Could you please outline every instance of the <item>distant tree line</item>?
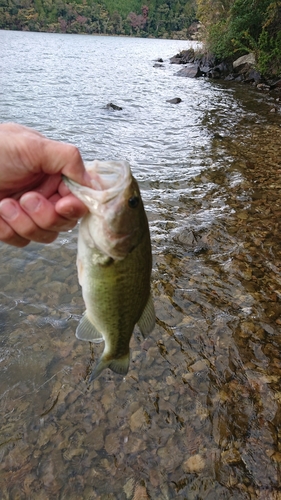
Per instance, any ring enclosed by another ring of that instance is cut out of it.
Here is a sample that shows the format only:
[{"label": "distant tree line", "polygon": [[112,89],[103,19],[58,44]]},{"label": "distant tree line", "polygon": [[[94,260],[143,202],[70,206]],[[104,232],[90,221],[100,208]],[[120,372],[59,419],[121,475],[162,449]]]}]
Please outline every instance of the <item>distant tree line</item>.
[{"label": "distant tree line", "polygon": [[197,0],[198,4],[197,15],[205,29],[205,37],[206,45],[209,51],[220,59],[225,58],[242,55],[250,52],[254,52],[258,63],[258,69],[265,75],[277,75],[281,76],[281,0]]},{"label": "distant tree line", "polygon": [[195,0],[150,0],[144,5],[141,0],[102,0],[98,1],[88,0],[0,0],[0,29],[58,32],[67,33],[86,33],[91,34],[140,36],[144,37],[189,38],[189,28],[196,19],[196,11]]}]

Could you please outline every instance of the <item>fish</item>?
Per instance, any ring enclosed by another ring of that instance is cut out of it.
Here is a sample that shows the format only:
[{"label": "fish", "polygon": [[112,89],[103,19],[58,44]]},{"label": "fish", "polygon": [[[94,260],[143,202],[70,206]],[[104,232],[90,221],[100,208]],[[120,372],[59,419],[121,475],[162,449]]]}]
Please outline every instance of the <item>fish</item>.
[{"label": "fish", "polygon": [[86,309],[76,329],[76,335],[78,339],[95,343],[104,342],[104,350],[89,378],[89,383],[99,376],[104,369],[109,368],[114,372],[125,376],[129,370],[130,358],[130,339],[137,324],[144,338],[153,331],[155,324],[155,313],[151,290],[152,253],[149,225],[138,184],[131,171],[130,164],[126,161],[105,161],[95,160],[91,162],[85,162],[85,168],[90,178],[90,186],[82,186],[63,175],[63,180],[71,192],[87,206],[88,212],[79,223],[77,261],[78,279],[82,289],[82,294]]}]

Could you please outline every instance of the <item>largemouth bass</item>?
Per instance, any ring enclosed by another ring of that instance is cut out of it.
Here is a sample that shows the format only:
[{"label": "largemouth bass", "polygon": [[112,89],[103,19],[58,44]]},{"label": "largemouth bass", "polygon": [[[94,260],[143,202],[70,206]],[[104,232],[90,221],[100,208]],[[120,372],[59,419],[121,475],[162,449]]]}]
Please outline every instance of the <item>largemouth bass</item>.
[{"label": "largemouth bass", "polygon": [[145,337],[153,330],[155,323],[154,307],[150,292],[150,282],[152,262],[149,226],[137,182],[132,175],[128,161],[114,161],[104,162],[95,160],[84,165],[91,179],[91,187],[81,186],[64,176],[63,179],[70,191],[88,207],[89,213],[83,217],[79,229],[77,263],[78,275],[86,310],[76,330],[76,338],[93,342],[105,342],[104,350],[90,377],[91,382],[107,367],[117,373],[124,375],[128,372],[130,357],[129,343],[136,323]]}]

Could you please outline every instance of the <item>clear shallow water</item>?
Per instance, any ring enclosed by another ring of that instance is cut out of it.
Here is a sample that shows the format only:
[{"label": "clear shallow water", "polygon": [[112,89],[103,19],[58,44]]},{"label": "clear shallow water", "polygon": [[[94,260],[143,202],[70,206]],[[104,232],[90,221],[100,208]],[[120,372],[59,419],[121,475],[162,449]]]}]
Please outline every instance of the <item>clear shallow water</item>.
[{"label": "clear shallow water", "polygon": [[[169,65],[168,58],[188,46],[190,42],[12,32],[0,32],[1,56],[0,67],[0,121],[12,120],[35,128],[50,137],[76,143],[85,159],[128,159],[140,185],[150,222],[154,259],[152,286],[157,314],[157,325],[152,335],[145,341],[136,333],[132,339],[130,371],[124,380],[107,371],[87,389],[84,380],[99,350],[76,340],[73,332],[84,309],[75,269],[77,230],[63,234],[50,246],[33,245],[21,250],[1,245],[0,288],[1,305],[0,376],[1,462],[0,484],[3,498],[74,499],[249,499],[278,499],[280,494],[280,378],[281,370],[280,347],[280,160],[281,154],[280,115],[269,113],[274,98],[243,87],[174,77],[178,67]],[[104,109],[109,101],[124,108],[119,113]],[[175,107],[165,101],[179,96],[183,101]],[[154,60],[164,58],[164,68],[153,68]]]}]

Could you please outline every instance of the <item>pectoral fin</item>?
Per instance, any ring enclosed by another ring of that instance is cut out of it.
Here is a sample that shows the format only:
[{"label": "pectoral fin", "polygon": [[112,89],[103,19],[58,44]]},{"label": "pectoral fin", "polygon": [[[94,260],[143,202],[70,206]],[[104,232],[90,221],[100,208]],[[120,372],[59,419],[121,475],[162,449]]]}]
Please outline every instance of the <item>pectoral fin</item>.
[{"label": "pectoral fin", "polygon": [[90,342],[99,343],[103,341],[104,340],[101,334],[90,321],[87,315],[87,310],[83,315],[80,321],[76,330],[76,337],[81,340],[90,341]]},{"label": "pectoral fin", "polygon": [[151,294],[150,295],[141,317],[137,324],[139,324],[138,325],[143,336],[144,337],[145,337],[150,333],[151,333],[154,328],[155,324],[155,311],[153,302]]}]

